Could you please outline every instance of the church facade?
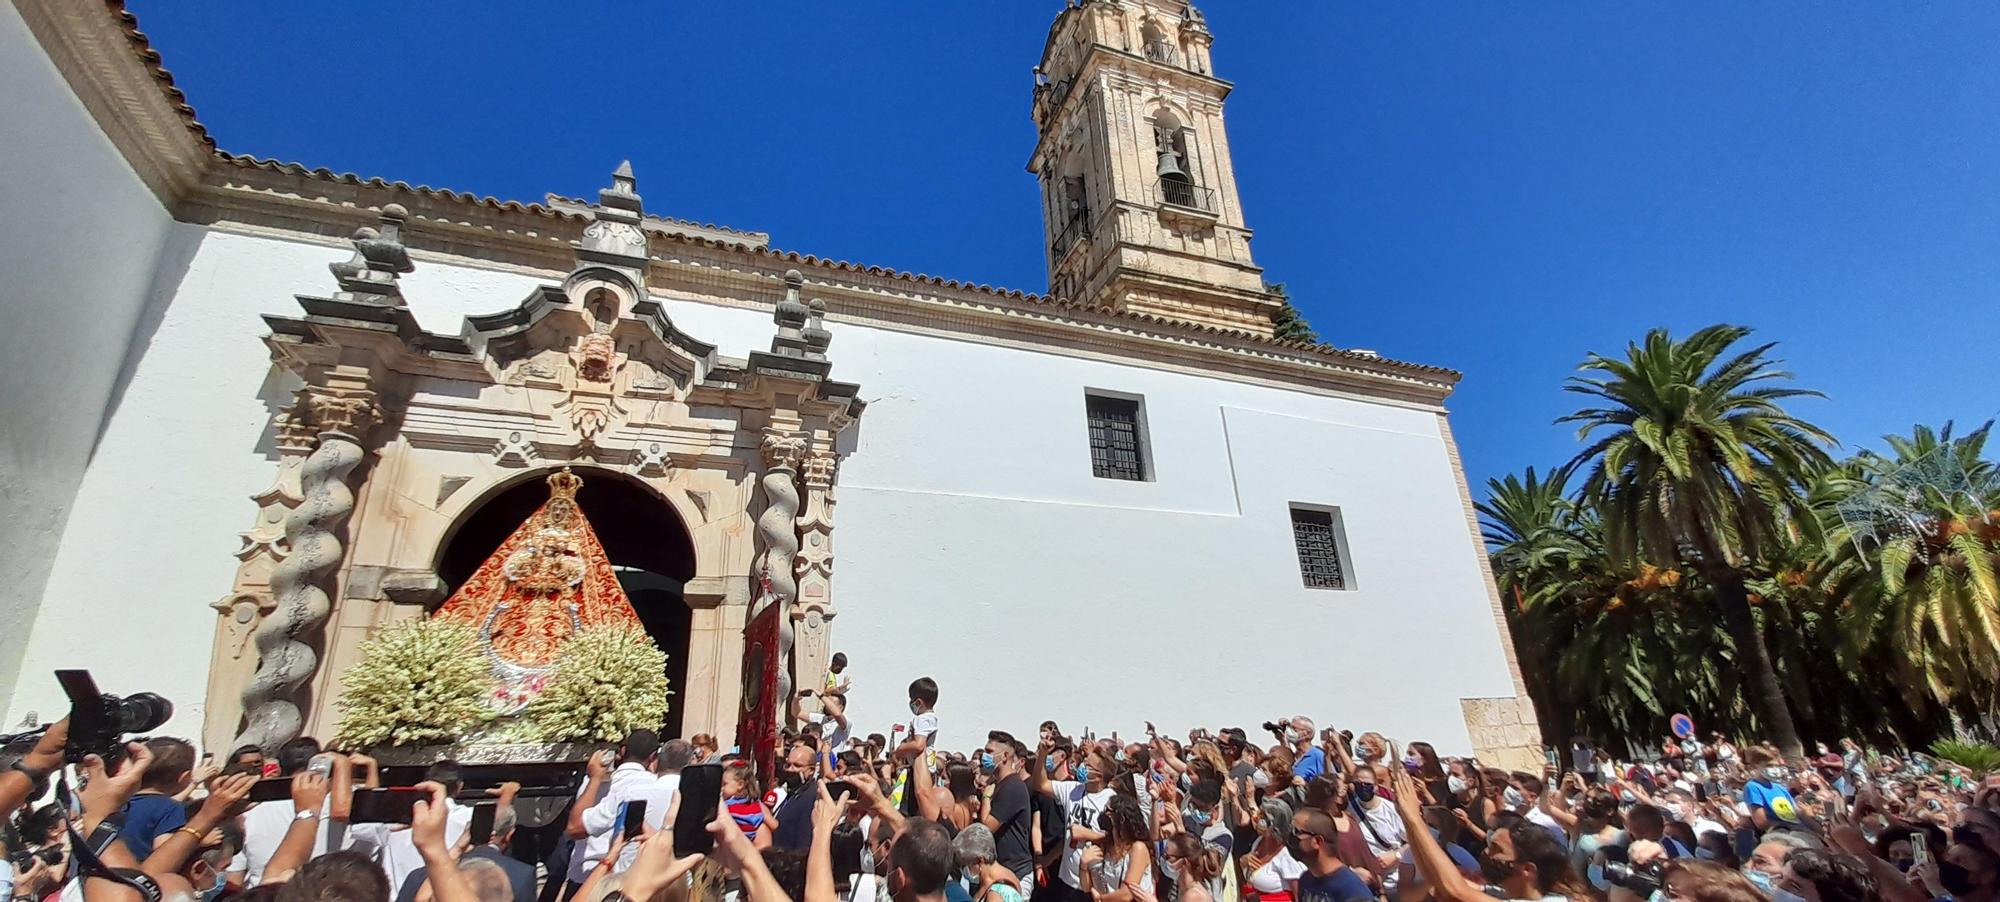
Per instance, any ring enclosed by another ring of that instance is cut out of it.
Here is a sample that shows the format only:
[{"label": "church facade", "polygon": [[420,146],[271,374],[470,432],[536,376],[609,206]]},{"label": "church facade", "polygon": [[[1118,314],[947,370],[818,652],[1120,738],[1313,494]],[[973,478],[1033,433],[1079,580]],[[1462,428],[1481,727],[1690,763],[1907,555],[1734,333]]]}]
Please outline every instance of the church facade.
[{"label": "church facade", "polygon": [[215,147],[121,3],[15,0],[0,15],[1,125],[15,153],[0,258],[15,328],[0,338],[10,521],[0,525],[0,695],[9,725],[64,709],[50,669],[89,666],[107,692],[160,691],[179,705],[170,728],[209,747],[336,732],[342,673],[372,630],[433,612],[544,498],[549,474],[567,467],[583,480],[577,495],[642,622],[668,655],[675,730],[732,735],[763,648],[746,649],[746,624],[774,610],[780,693],[814,681],[835,649],[853,660],[852,714],[864,728],[883,729],[904,710],[903,685],[929,675],[942,685],[943,742],[957,747],[1053,718],[1074,732],[1246,724],[1297,712],[1526,768],[1540,761],[1539,738],[1479,538],[1445,407],[1456,372],[1279,338],[1235,182],[1206,22],[1185,0],[1090,0],[1061,10],[1041,54],[1028,170],[1042,188],[1050,293],[1023,293],[779,250],[765,234],[681,221],[647,210],[640,176],[621,166],[592,199],[498,200],[229,154]]}]

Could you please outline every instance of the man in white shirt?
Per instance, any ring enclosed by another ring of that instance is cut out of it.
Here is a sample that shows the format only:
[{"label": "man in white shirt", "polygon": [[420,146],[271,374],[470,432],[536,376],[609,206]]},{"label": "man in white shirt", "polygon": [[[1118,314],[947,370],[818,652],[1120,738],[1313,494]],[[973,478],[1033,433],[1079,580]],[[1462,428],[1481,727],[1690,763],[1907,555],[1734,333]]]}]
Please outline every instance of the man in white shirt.
[{"label": "man in white shirt", "polygon": [[1099,829],[1099,819],[1115,792],[1108,783],[1111,766],[1099,747],[1092,745],[1078,753],[1085,777],[1084,781],[1053,780],[1047,772],[1045,763],[1056,746],[1045,740],[1029,762],[1028,786],[1033,792],[1052,797],[1065,811],[1069,828],[1067,847],[1059,869],[1058,878],[1073,893],[1081,893],[1080,878],[1082,852],[1085,847],[1102,839],[1103,834]]},{"label": "man in white shirt", "polygon": [[807,714],[804,719],[819,730],[819,753],[823,756],[835,756],[852,748],[851,725],[845,713],[845,696],[839,693],[826,693],[821,695],[821,709],[819,713]]},{"label": "man in white shirt", "polygon": [[[391,889],[401,887],[412,873],[425,866],[409,829],[403,825],[364,825],[354,826],[355,843],[365,843],[371,840],[370,828],[374,828],[372,838],[380,844],[379,862],[388,877]],[[445,844],[447,848],[455,847],[469,828],[472,814],[472,807],[457,803],[454,797],[463,790],[463,769],[456,761],[442,760],[426,769],[425,779],[443,785],[446,790],[446,811]]]},{"label": "man in white shirt", "polygon": [[[351,768],[358,765],[366,769],[364,786],[379,786],[379,772],[373,759],[360,755],[350,756],[330,755],[324,765],[331,784],[328,800],[318,813],[319,825],[312,857],[318,857],[332,850],[359,847],[372,850],[372,842],[365,830],[358,834],[344,818],[334,819],[334,805],[337,797],[351,790]],[[265,866],[299,816],[289,798],[254,804],[242,817],[244,840],[241,855],[246,888],[261,883]],[[309,737],[301,737],[289,741],[281,747],[275,759],[281,776],[288,778],[311,766],[314,759],[322,754],[319,742]]]},{"label": "man in white shirt", "polygon": [[1408,843],[1404,823],[1394,803],[1377,794],[1377,777],[1372,767],[1356,767],[1351,776],[1350,805],[1360,817],[1362,835],[1371,853],[1377,860],[1377,874],[1382,877],[1384,892],[1392,898],[1397,882],[1402,849]]},{"label": "man in white shirt", "polygon": [[[639,728],[628,733],[618,750],[616,768],[610,767],[606,754],[593,754],[586,764],[586,782],[568,820],[567,834],[579,842],[571,860],[567,879],[579,887],[608,852],[619,821],[620,810],[628,803],[642,800],[645,804],[644,820],[650,827],[661,829],[680,782],[677,770],[671,781],[664,781],[652,771],[659,760],[660,745],[656,732]],[[638,843],[627,843],[614,872],[627,869],[639,851]]]}]

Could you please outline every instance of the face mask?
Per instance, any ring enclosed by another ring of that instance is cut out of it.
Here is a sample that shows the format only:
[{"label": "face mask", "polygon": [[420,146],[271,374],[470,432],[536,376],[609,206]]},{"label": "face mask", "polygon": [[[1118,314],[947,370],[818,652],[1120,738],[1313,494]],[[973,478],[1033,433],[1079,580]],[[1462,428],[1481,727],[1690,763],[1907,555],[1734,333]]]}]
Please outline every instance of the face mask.
[{"label": "face mask", "polygon": [[1122,763],[1126,761],[1126,754],[1122,748],[1115,753],[1114,758],[1115,761]]},{"label": "face mask", "polygon": [[1376,785],[1371,783],[1357,783],[1352,788],[1352,793],[1355,799],[1363,803],[1371,802],[1376,796]]},{"label": "face mask", "polygon": [[1044,762],[1045,766],[1045,771],[1053,775],[1058,773],[1058,769],[1055,757],[1052,755],[1046,757]]},{"label": "face mask", "polygon": [[1078,782],[1088,782],[1089,778],[1089,773],[1087,768],[1084,764],[1079,764],[1074,767],[1075,780]]},{"label": "face mask", "polygon": [[1937,864],[1939,880],[1943,887],[1955,897],[1970,893],[1975,890],[1969,870],[1950,861],[1939,860]]},{"label": "face mask", "polygon": [[1479,862],[1482,875],[1488,883],[1498,885],[1512,874],[1513,863],[1496,862],[1482,857]]},{"label": "face mask", "polygon": [[226,881],[217,874],[217,878],[212,886],[200,892],[197,898],[202,902],[214,902],[227,887]]},{"label": "face mask", "polygon": [[1461,778],[1457,776],[1450,776],[1447,782],[1449,792],[1455,795],[1460,794],[1466,791],[1468,787],[1465,781]]},{"label": "face mask", "polygon": [[1208,812],[1195,810],[1187,813],[1188,820],[1197,827],[1205,827],[1210,822],[1211,818]]},{"label": "face mask", "polygon": [[1677,821],[1683,819],[1686,813],[1685,808],[1682,803],[1667,803],[1666,809],[1671,819]]},{"label": "face mask", "polygon": [[987,752],[981,754],[980,763],[980,768],[983,772],[990,773],[994,772],[997,768],[997,763],[992,753]]},{"label": "face mask", "polygon": [[1771,896],[1776,892],[1773,880],[1769,874],[1746,865],[1742,869],[1742,873],[1759,891]]},{"label": "face mask", "polygon": [[1298,730],[1294,729],[1287,729],[1285,732],[1285,737],[1288,744],[1296,744],[1303,741],[1307,738],[1305,734]]},{"label": "face mask", "polygon": [[1808,902],[1802,897],[1794,894],[1780,888],[1774,888],[1772,895],[1772,902]]},{"label": "face mask", "polygon": [[912,715],[916,715],[920,713],[919,704],[915,699],[909,701],[909,709]]},{"label": "face mask", "polygon": [[1252,776],[1252,781],[1255,788],[1260,789],[1266,789],[1270,784],[1270,777],[1267,771],[1259,770]]},{"label": "face mask", "polygon": [[1914,864],[1914,859],[1910,858],[1899,858],[1894,861],[1895,866],[1901,871],[1907,872]]},{"label": "face mask", "polygon": [[1776,782],[1782,780],[1784,775],[1784,770],[1780,767],[1773,766],[1764,768],[1764,774],[1769,781]]},{"label": "face mask", "polygon": [[1503,795],[1504,801],[1507,806],[1511,808],[1518,808],[1524,806],[1527,800],[1516,788],[1509,786],[1505,791]]},{"label": "face mask", "polygon": [[1287,851],[1289,852],[1293,859],[1303,863],[1306,859],[1306,854],[1303,848],[1301,839],[1295,834],[1286,839],[1285,843]]},{"label": "face mask", "polygon": [[804,781],[803,776],[793,771],[787,770],[780,774],[780,783],[789,790],[795,789],[802,785]]},{"label": "face mask", "polygon": [[1407,770],[1413,774],[1421,772],[1423,761],[1421,757],[1415,754],[1405,755],[1403,762]]},{"label": "face mask", "polygon": [[1700,859],[1713,861],[1717,859],[1717,854],[1713,849],[1706,847],[1698,847],[1695,851],[1695,856]]}]

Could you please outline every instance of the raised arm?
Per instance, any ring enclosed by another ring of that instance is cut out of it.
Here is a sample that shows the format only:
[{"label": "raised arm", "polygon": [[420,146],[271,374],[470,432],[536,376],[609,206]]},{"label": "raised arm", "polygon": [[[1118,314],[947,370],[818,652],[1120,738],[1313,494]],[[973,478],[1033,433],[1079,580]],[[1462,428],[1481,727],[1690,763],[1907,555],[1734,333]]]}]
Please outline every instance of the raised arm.
[{"label": "raised arm", "polygon": [[1329,726],[1322,733],[1322,745],[1330,759],[1338,766],[1342,774],[1351,779],[1357,767],[1337,727]]},{"label": "raised arm", "polygon": [[605,762],[606,752],[593,750],[586,762],[586,782],[579,796],[571,806],[566,825],[566,834],[573,839],[584,839],[591,835],[584,821],[584,814],[599,802],[609,768]]},{"label": "raised arm", "polygon": [[833,872],[830,844],[831,836],[842,817],[849,799],[845,794],[835,800],[823,781],[818,786],[819,799],[815,803],[812,813],[814,829],[808,855],[804,902],[839,902],[836,877]]},{"label": "raised arm", "polygon": [[428,879],[436,902],[479,902],[478,897],[450,854],[445,838],[447,818],[447,795],[443,784],[426,781],[416,788],[428,791],[428,798],[415,802],[410,831],[412,840],[424,862]]},{"label": "raised arm", "polygon": [[[312,857],[320,823],[320,814],[330,788],[327,777],[305,769],[293,777],[291,791],[295,816],[282,840],[266,864],[264,883],[277,883],[286,880]],[[446,868],[455,872],[455,867],[447,860]],[[431,871],[435,880],[436,867]]]},{"label": "raised arm", "polygon": [[1036,754],[1028,763],[1028,781],[1030,789],[1042,795],[1053,795],[1053,789],[1047,770],[1046,759],[1054,751],[1054,743],[1044,740],[1038,744]]},{"label": "raised arm", "polygon": [[219,825],[240,813],[241,804],[258,780],[255,774],[239,773],[218,778],[210,789],[209,794],[187,824],[173,832],[167,840],[156,844],[142,867],[147,873],[157,875],[179,871],[198,849],[202,840]]},{"label": "raised arm", "polygon": [[[1389,783],[1396,796],[1395,806],[1403,821],[1406,835],[1417,869],[1432,888],[1433,897],[1441,902],[1490,902],[1491,897],[1487,896],[1481,887],[1474,885],[1460,874],[1449,855],[1432,835],[1422,817],[1421,803],[1412,778],[1404,767],[1391,767]],[[1389,760],[1396,760],[1396,749],[1392,743],[1388,751]]]},{"label": "raised arm", "polygon": [[51,725],[36,742],[32,750],[21,757],[18,767],[0,771],[0,818],[9,818],[25,803],[34,791],[37,781],[24,771],[32,772],[45,782],[49,775],[61,767],[68,733],[68,719],[64,718]]},{"label": "raised arm", "polygon": [[1545,788],[1538,801],[1539,808],[1558,824],[1567,834],[1574,835],[1580,819],[1570,808],[1566,797],[1561,790],[1574,785],[1580,792],[1583,788],[1581,778],[1575,772],[1565,776],[1560,787],[1550,787],[1545,784]]}]

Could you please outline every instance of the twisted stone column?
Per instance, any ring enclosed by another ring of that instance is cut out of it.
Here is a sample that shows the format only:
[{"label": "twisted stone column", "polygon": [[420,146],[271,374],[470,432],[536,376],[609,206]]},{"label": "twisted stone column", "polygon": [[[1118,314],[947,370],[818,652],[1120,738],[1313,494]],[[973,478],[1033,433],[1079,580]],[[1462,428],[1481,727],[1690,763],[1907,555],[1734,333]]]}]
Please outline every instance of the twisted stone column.
[{"label": "twisted stone column", "polygon": [[777,652],[778,698],[784,706],[792,696],[791,653],[795,632],[789,614],[798,590],[793,566],[800,546],[795,523],[801,504],[796,481],[797,469],[805,450],[804,437],[768,429],[761,448],[766,465],[760,484],[765,500],[765,508],[756,521],[758,541],[762,549],[757,570],[765,579],[765,590],[751,613],[752,619],[771,605],[779,605],[779,639]]},{"label": "twisted stone column", "polygon": [[354,506],[354,495],[345,481],[365,455],[358,436],[372,420],[372,394],[364,392],[318,392],[303,393],[298,407],[320,428],[318,445],[303,463],[300,473],[301,503],[288,514],[284,530],[289,552],[271,575],[274,608],[257,628],[253,638],[261,658],[242,696],[246,725],[234,745],[255,745],[272,754],[280,744],[298,736],[303,728],[303,714],[291,696],[312,677],[318,662],[316,651],[304,640],[324,624],[331,610],[330,591],[344,555],[342,533]]}]

